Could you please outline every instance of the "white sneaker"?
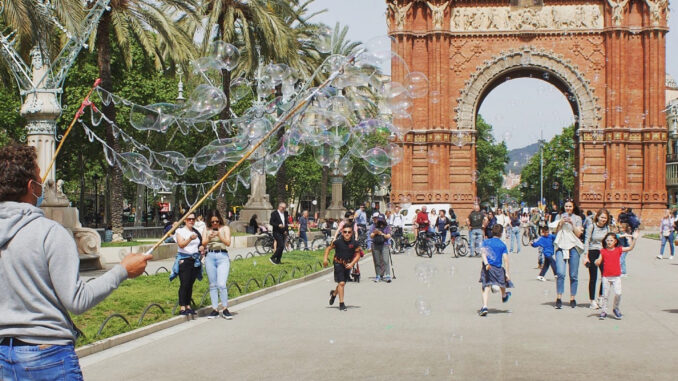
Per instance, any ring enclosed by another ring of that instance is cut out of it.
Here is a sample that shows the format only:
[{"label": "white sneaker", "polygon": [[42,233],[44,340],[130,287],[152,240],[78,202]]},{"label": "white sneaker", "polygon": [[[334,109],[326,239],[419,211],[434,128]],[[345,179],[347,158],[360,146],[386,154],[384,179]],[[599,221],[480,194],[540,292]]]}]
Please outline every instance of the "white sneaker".
[{"label": "white sneaker", "polygon": [[592,300],[589,308],[592,309],[599,309],[600,307],[596,301],[594,300]]},{"label": "white sneaker", "polygon": [[669,260],[673,260],[674,258],[673,254],[672,256],[669,257]]},{"label": "white sneaker", "polygon": [[537,280],[544,282],[546,281],[544,277],[542,276],[537,276]]},{"label": "white sneaker", "polygon": [[657,255],[656,258],[661,260],[662,258],[663,260],[663,256],[661,255]]}]

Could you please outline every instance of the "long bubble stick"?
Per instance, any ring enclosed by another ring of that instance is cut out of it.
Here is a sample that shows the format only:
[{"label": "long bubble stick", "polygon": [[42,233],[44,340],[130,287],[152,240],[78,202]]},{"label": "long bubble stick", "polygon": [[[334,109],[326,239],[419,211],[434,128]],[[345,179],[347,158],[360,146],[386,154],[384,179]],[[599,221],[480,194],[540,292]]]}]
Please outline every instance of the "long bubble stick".
[{"label": "long bubble stick", "polygon": [[97,78],[94,83],[92,87],[89,91],[87,95],[83,100],[81,104],[72,121],[62,137],[60,142],[53,156],[49,165],[45,171],[41,179],[41,182],[44,183],[49,174],[64,143],[67,137],[78,119],[82,116],[84,112],[84,108],[88,106],[93,106],[89,98],[94,90],[101,83],[101,79]]},{"label": "long bubble stick", "polygon": [[281,118],[266,135],[261,138],[258,143],[253,146],[244,156],[229,169],[225,175],[208,190],[206,194],[187,211],[178,222],[173,225],[171,229],[164,234],[162,238],[151,247],[145,254],[149,255],[158,247],[184,222],[188,215],[192,214],[224,181],[228,179],[231,174],[244,162],[293,115],[294,115],[301,109],[308,104],[319,91],[331,83],[343,70],[348,63],[352,63],[357,54],[345,62],[339,70],[335,72],[319,86],[308,96]]}]

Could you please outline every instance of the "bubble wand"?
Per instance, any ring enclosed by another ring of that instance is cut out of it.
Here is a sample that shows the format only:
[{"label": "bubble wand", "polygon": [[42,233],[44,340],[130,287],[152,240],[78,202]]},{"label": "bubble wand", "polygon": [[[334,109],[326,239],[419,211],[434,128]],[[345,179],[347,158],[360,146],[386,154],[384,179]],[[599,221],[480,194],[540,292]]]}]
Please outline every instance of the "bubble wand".
[{"label": "bubble wand", "polygon": [[96,107],[89,99],[92,93],[96,87],[100,84],[101,80],[100,78],[97,78],[94,83],[92,87],[89,91],[87,95],[83,100],[72,121],[62,137],[60,142],[52,157],[51,161],[44,174],[41,179],[41,182],[44,184],[48,176],[65,141],[76,122],[84,113],[85,107],[90,106],[96,109]]},{"label": "bubble wand", "polygon": [[245,155],[228,170],[226,174],[209,189],[205,195],[192,206],[172,228],[165,233],[162,238],[153,245],[145,254],[149,255],[158,247],[184,222],[188,215],[192,214],[215,190],[221,186],[240,165],[244,162],[267,140],[294,115],[311,101],[319,91],[331,83],[338,75],[342,73],[346,65],[354,62],[356,56],[363,52],[361,50],[346,61],[337,71],[333,73],[309,95],[280,119],[267,134],[262,137]]}]

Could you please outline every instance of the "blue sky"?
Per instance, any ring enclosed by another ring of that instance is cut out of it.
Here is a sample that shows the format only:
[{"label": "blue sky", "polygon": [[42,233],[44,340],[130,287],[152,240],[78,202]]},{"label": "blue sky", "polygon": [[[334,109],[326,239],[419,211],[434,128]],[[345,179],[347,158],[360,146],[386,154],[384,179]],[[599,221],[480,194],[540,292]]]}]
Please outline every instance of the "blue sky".
[{"label": "blue sky", "polygon": [[[494,89],[481,105],[480,112],[487,121],[494,126],[495,137],[499,140],[505,140],[510,149],[522,147],[536,142],[542,129],[545,139],[550,139],[573,121],[572,111],[563,95],[555,88],[542,81],[524,78],[508,81]],[[333,27],[336,22],[349,26],[348,38],[355,41],[366,41],[373,37],[386,34],[385,14],[386,10],[385,0],[315,0],[309,8],[314,11],[328,9],[326,13],[316,16],[315,21],[325,23]],[[667,34],[667,71],[678,80],[678,17],[674,13],[670,19],[670,28],[674,31]],[[521,94],[517,101],[515,94]]]}]

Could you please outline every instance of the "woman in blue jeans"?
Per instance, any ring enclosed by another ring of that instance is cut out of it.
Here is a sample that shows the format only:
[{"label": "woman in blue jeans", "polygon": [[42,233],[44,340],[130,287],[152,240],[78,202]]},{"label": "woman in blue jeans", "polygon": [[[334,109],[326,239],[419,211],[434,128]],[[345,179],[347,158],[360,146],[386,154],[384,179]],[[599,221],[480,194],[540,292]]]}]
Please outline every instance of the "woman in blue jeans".
[{"label": "woman in blue jeans", "polygon": [[[231,237],[230,228],[224,225],[224,222],[218,210],[212,210],[208,213],[207,224],[202,234],[203,244],[207,250],[207,254],[205,258],[205,265],[209,283],[209,291],[213,310],[208,316],[209,319],[213,319],[221,315],[224,318],[229,320],[233,318],[228,309],[228,297],[227,282],[230,269],[230,259],[228,253],[228,247],[231,243]],[[219,298],[221,298],[221,303],[223,310],[219,313]]]},{"label": "woman in blue jeans", "polygon": [[557,298],[555,308],[562,309],[562,294],[564,293],[565,271],[568,264],[569,266],[570,288],[570,307],[576,308],[576,296],[578,284],[578,272],[580,255],[584,250],[584,246],[580,238],[583,232],[583,226],[581,217],[575,213],[575,206],[573,200],[567,200],[564,205],[564,213],[558,216],[558,224],[556,230],[557,234],[554,243],[556,250]]},{"label": "woman in blue jeans", "polygon": [[674,247],[673,243],[674,239],[674,226],[675,220],[671,214],[669,209],[666,209],[664,216],[660,223],[660,235],[661,239],[660,254],[656,256],[659,259],[663,259],[664,254],[665,246],[668,243],[670,251],[670,259],[673,259],[674,255]]},{"label": "woman in blue jeans", "polygon": [[[511,228],[510,233],[510,252],[520,253],[521,247],[520,236],[521,228],[520,230],[521,223],[519,214],[517,211],[511,212],[510,219]],[[514,241],[516,249],[514,251]]]}]

